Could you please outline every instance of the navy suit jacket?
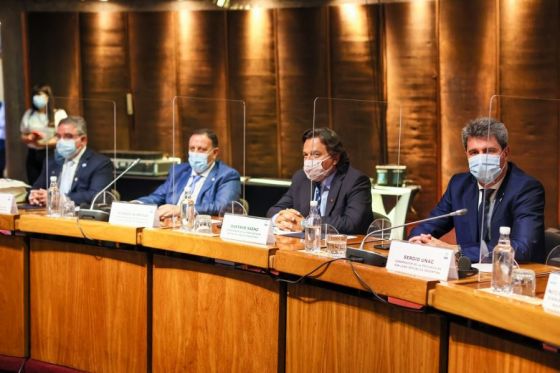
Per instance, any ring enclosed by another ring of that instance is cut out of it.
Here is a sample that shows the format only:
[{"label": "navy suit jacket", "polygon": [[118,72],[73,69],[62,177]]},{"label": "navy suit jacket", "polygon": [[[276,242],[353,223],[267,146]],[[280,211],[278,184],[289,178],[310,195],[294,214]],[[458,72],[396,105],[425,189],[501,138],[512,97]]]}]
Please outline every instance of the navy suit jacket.
[{"label": "navy suit jacket", "polygon": [[[110,159],[100,154],[93,151],[87,147],[80,159],[79,163],[77,166],[73,181],[69,192],[68,197],[78,205],[85,203],[90,204],[95,195],[113,180],[113,165]],[[54,154],[48,157],[48,168],[49,176],[46,175],[46,167],[44,162],[43,168],[39,177],[32,186],[33,189],[46,188],[49,182],[50,176],[57,176],[60,183],[60,174],[62,170],[63,163],[54,160]]]},{"label": "navy suit jacket", "polygon": [[[544,216],[545,194],[541,183],[527,174],[510,162],[506,176],[497,192],[491,219],[491,239],[487,248],[491,252],[497,243],[499,236],[499,226],[507,226],[511,228],[511,243],[515,250],[515,257],[517,261],[542,261],[544,254]],[[458,209],[467,208],[467,215],[440,219],[418,225],[411,232],[411,237],[424,233],[438,238],[455,227],[457,242],[461,246],[462,253],[478,263],[480,246],[480,233],[478,220],[478,211],[479,189],[477,181],[470,173],[462,173],[453,176],[445,193],[435,208],[431,211],[430,216],[437,216],[449,213]]]},{"label": "navy suit jacket", "polygon": [[[367,176],[352,167],[348,167],[344,170],[337,170],[332,182],[322,222],[334,226],[340,233],[349,234],[365,234],[373,219],[371,191],[371,182]],[[271,217],[283,209],[292,208],[298,211],[305,217],[309,214],[311,194],[310,181],[301,169],[294,174],[290,188],[273,207],[268,210],[267,217]]]},{"label": "navy suit jacket", "polygon": [[[221,209],[225,207],[230,201],[239,201],[241,187],[240,184],[240,176],[238,172],[220,161],[216,161],[214,166],[202,186],[195,203],[195,209],[200,214],[218,215]],[[154,192],[147,196],[139,198],[138,201],[145,203],[161,205],[166,204],[177,204],[191,175],[192,169],[189,163],[183,163],[173,167],[164,183],[157,188]],[[173,182],[173,174],[174,176],[174,185]]]}]

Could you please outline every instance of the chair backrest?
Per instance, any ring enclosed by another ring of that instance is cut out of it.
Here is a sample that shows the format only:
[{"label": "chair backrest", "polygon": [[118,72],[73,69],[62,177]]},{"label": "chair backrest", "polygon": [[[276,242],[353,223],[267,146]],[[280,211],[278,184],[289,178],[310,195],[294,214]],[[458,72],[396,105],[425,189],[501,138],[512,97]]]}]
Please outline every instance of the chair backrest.
[{"label": "chair backrest", "polygon": [[545,264],[548,264],[556,266],[560,266],[560,230],[556,228],[547,228],[545,231]]},{"label": "chair backrest", "polygon": [[[406,187],[397,187],[375,186],[372,189],[372,210],[387,217],[391,222],[392,226],[401,225],[405,223],[407,214],[411,201],[411,189]],[[403,226],[402,228],[397,228],[392,230],[390,238],[393,239],[403,239],[405,230]],[[387,211],[386,205],[393,206]]]}]

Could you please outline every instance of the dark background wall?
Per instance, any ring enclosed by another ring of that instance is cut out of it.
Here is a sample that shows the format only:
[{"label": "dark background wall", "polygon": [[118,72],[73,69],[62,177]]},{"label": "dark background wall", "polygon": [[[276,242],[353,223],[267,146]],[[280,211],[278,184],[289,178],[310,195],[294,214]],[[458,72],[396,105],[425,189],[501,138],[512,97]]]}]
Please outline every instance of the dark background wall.
[{"label": "dark background wall", "polygon": [[[48,12],[22,11],[22,45],[29,58],[20,87],[20,98],[33,82],[49,81],[57,96],[74,97],[58,103],[84,113],[90,124],[92,145],[96,148],[112,148],[112,101],[116,102],[117,146],[122,149],[162,150],[182,155],[182,147],[192,128],[212,126],[220,136],[224,160],[243,170],[243,105],[236,100],[244,100],[246,113],[246,175],[288,178],[301,164],[301,132],[312,125],[314,97],[337,97],[355,101],[318,100],[316,124],[331,126],[341,135],[354,165],[374,177],[374,164],[399,161],[409,167],[409,178],[423,187],[414,207],[424,217],[440,196],[452,174],[467,169],[459,132],[467,120],[490,113],[503,119],[510,129],[513,160],[544,183],[547,194],[547,225],[558,225],[558,102],[504,97],[489,102],[492,94],[548,98],[559,97],[559,47],[560,10],[556,1],[447,0],[400,2],[365,5],[267,9],[255,11],[189,11]],[[132,94],[135,108],[134,115],[126,115],[125,94]],[[24,160],[11,157],[11,172],[16,175]],[[175,95],[212,99],[179,99],[171,101]],[[77,98],[109,100],[85,102],[76,105]]]}]

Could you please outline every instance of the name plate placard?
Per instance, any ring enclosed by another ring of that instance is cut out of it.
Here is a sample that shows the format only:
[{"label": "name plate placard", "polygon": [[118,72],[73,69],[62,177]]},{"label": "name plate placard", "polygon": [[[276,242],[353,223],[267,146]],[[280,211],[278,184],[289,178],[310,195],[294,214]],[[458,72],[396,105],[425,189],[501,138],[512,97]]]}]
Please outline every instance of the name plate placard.
[{"label": "name plate placard", "polygon": [[274,243],[273,227],[271,219],[231,214],[225,214],[222,225],[220,236],[222,239],[252,243],[262,245],[270,244]]},{"label": "name plate placard", "polygon": [[457,269],[455,265],[455,259],[454,251],[451,249],[415,244],[407,242],[393,240],[391,245],[386,267],[388,271],[398,273],[443,281],[458,279]]},{"label": "name plate placard", "polygon": [[6,193],[0,193],[0,214],[18,214],[18,211],[14,195]]},{"label": "name plate placard", "polygon": [[159,226],[159,220],[157,214],[157,205],[147,204],[142,204],[122,202],[112,202],[109,220],[109,224],[114,224],[135,227],[155,227]]},{"label": "name plate placard", "polygon": [[560,314],[560,272],[554,272],[549,275],[549,277],[543,301],[543,307],[545,311]]}]

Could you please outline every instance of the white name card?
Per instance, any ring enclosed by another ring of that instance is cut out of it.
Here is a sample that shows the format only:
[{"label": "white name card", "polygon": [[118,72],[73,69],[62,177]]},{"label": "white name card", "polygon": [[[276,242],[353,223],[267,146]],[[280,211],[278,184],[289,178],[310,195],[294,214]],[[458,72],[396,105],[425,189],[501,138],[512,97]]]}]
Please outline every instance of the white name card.
[{"label": "white name card", "polygon": [[6,193],[0,193],[0,214],[18,214],[18,211],[14,195]]},{"label": "white name card", "polygon": [[398,273],[443,281],[458,279],[457,269],[455,265],[454,251],[451,249],[415,244],[407,242],[392,240],[386,267],[388,271]]},{"label": "white name card", "polygon": [[556,313],[560,314],[560,272],[554,272],[549,275],[549,277],[543,302],[543,307],[545,311],[550,312]]},{"label": "white name card", "polygon": [[261,245],[271,244],[274,243],[273,228],[271,219],[231,214],[225,214],[222,224],[220,237],[225,240],[229,240],[245,242]]},{"label": "white name card", "polygon": [[109,224],[114,224],[135,227],[155,227],[159,226],[159,220],[157,214],[157,205],[147,204],[142,204],[122,202],[112,202],[109,220]]}]

